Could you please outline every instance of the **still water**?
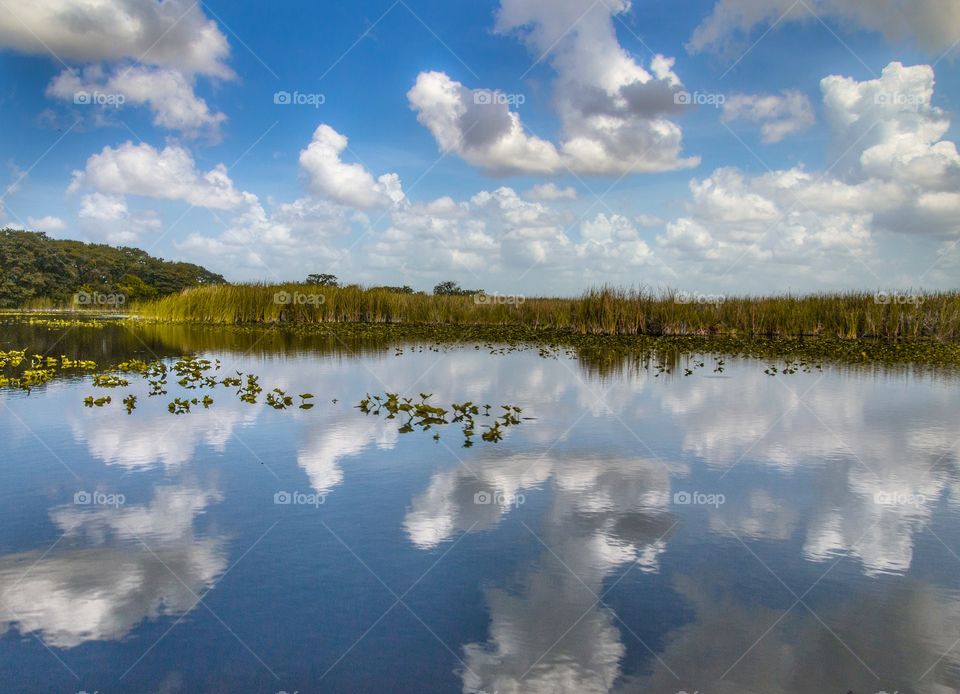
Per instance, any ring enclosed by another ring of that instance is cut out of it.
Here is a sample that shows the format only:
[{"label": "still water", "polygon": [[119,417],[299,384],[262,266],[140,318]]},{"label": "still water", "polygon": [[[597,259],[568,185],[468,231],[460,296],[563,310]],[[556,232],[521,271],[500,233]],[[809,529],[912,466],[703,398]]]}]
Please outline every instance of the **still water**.
[{"label": "still water", "polygon": [[[88,376],[54,381],[31,392],[0,393],[0,628],[0,689],[4,692],[457,692],[847,693],[960,691],[960,390],[954,376],[840,368],[770,377],[761,362],[728,359],[721,373],[710,358],[690,377],[578,360],[574,354],[545,359],[534,350],[490,354],[488,347],[329,342],[278,335],[153,326],[61,329],[5,325],[0,345],[95,359],[102,367],[131,357],[171,357],[190,352],[223,362],[223,369],[257,373],[264,388],[315,394],[315,408],[280,411],[239,402],[229,390],[218,389],[213,407],[174,417],[165,406],[177,393],[151,398],[143,381],[110,392],[94,389]],[[507,431],[503,441],[464,448],[457,428],[399,434],[399,421],[364,415],[355,406],[365,393],[433,394],[430,401],[517,404],[530,419]],[[84,396],[112,394],[110,407],[83,408]],[[128,416],[118,401],[129,391],[139,395],[138,408]]]}]

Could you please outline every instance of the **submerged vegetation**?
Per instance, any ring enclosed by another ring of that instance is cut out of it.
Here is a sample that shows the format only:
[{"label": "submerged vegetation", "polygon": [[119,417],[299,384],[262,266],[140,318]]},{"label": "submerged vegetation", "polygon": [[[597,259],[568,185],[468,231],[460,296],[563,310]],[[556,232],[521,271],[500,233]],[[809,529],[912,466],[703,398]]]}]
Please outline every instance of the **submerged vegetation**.
[{"label": "submerged vegetation", "polygon": [[913,295],[856,293],[760,297],[704,296],[685,293],[607,288],[591,290],[576,298],[543,298],[474,294],[444,294],[402,293],[383,288],[339,287],[302,284],[241,284],[198,287],[136,306],[135,313],[143,317],[167,321],[197,321],[227,325],[256,324],[302,325],[340,323],[471,326],[524,328],[534,331],[561,331],[579,335],[635,336],[670,336],[803,337],[960,340],[960,292],[944,292]]}]

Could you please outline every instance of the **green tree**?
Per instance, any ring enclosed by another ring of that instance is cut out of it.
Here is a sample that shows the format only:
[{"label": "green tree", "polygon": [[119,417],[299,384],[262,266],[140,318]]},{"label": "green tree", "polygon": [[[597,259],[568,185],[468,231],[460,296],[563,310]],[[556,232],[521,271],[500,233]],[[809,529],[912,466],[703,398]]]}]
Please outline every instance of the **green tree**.
[{"label": "green tree", "polygon": [[433,294],[443,296],[444,295],[453,296],[471,295],[483,292],[481,290],[476,290],[464,289],[460,287],[459,283],[452,281],[445,281],[435,285]]},{"label": "green tree", "polygon": [[321,273],[317,274],[311,274],[307,276],[306,283],[315,285],[335,287],[339,286],[338,278],[335,275],[327,273]]},{"label": "green tree", "polygon": [[87,292],[124,293],[129,299],[143,299],[178,292],[187,287],[226,282],[222,276],[194,264],[161,260],[139,249],[84,243],[79,241],[51,239],[43,233],[6,229],[0,231],[0,307],[17,307],[36,299],[47,299],[57,303],[67,303],[82,286]]}]

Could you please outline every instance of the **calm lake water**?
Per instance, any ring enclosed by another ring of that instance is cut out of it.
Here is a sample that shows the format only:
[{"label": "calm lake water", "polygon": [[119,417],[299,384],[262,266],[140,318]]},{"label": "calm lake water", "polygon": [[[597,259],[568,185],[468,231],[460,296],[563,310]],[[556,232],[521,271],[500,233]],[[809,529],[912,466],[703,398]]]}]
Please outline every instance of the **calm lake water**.
[{"label": "calm lake water", "polygon": [[[377,344],[175,327],[57,329],[4,325],[0,349],[22,347],[96,360],[101,367],[132,357],[173,357],[189,352],[223,361],[223,372],[256,372],[264,388],[316,394],[314,409],[280,411],[239,402],[230,389],[217,388],[213,407],[174,417],[165,408],[174,395],[150,398],[141,379],[113,392],[92,388],[89,376],[54,381],[30,393],[0,393],[0,628],[0,689],[4,692],[463,692],[846,693],[960,692],[960,389],[954,376],[840,368],[770,377],[761,362],[728,359],[721,374],[711,358],[689,378],[574,358],[543,358],[534,350],[490,354],[486,347]],[[435,405],[466,401],[519,405],[531,419],[508,429],[502,442],[464,448],[458,428],[400,434],[398,421],[362,414],[355,406],[365,393],[431,394]],[[84,396],[111,394],[111,406],[85,409]],[[128,417],[119,401],[128,391],[139,394],[138,408]]]}]

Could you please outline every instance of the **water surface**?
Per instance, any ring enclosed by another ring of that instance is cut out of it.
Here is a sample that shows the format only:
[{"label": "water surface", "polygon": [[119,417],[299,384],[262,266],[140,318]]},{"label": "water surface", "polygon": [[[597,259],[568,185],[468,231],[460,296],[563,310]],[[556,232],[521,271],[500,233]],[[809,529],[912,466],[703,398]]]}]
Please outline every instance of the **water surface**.
[{"label": "water surface", "polygon": [[[381,691],[809,693],[960,691],[960,487],[958,483],[960,390],[951,376],[833,367],[771,378],[760,362],[728,359],[721,373],[710,358],[692,376],[583,362],[568,353],[545,359],[535,349],[492,355],[480,345],[404,345],[159,326],[59,329],[5,325],[0,348],[25,347],[111,364],[133,356],[170,358],[190,351],[260,377],[263,387],[316,395],[314,409],[280,411],[245,403],[218,388],[213,407],[174,417],[165,407],[174,396],[149,398],[145,383],[103,392],[79,375],[31,391],[0,393],[0,502],[0,680],[4,692],[274,692]],[[365,393],[432,394],[431,401],[518,404],[533,419],[508,430],[503,442],[464,448],[457,429],[399,434],[399,421],[365,415],[353,407]],[[83,397],[111,394],[110,407],[83,408]],[[118,402],[128,392],[139,394],[138,408],[129,417]]]}]

